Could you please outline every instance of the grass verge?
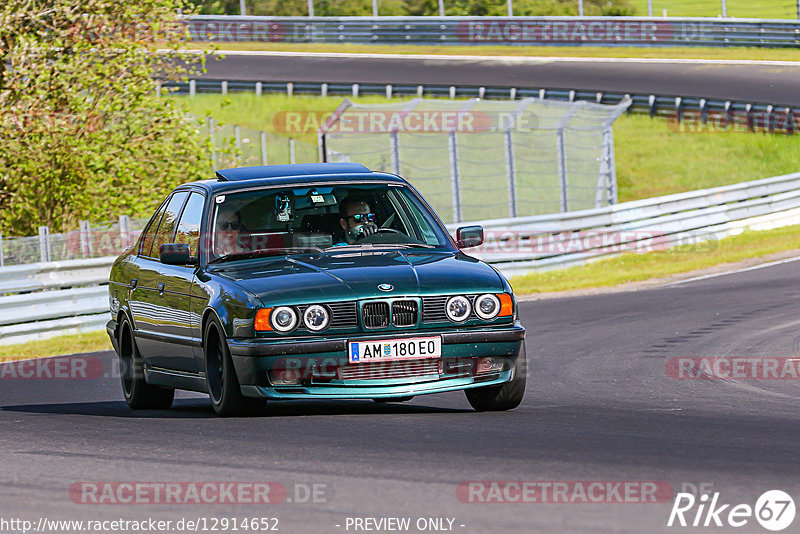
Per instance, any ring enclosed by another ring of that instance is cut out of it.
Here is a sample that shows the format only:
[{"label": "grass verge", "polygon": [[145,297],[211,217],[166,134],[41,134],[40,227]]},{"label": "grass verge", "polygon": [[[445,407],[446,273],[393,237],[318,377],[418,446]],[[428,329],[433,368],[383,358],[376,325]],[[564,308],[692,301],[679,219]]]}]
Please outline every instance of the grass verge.
[{"label": "grass verge", "polygon": [[260,43],[256,42],[236,43],[221,43],[190,43],[190,49],[209,49],[214,47],[224,54],[224,50],[245,51],[271,51],[339,53],[451,55],[490,56],[578,57],[603,58],[704,59],[779,61],[800,61],[800,50],[794,48],[784,49],[768,49],[745,47],[718,48],[714,47],[644,47],[622,46],[557,46],[535,45],[528,46],[510,45],[393,45],[285,43]]},{"label": "grass verge", "polygon": [[[622,202],[769,177],[797,171],[800,158],[800,145],[795,136],[782,134],[742,133],[689,133],[676,131],[665,119],[632,114],[620,117],[614,125],[615,151],[619,197]],[[241,126],[252,130],[242,136],[252,145],[256,144],[259,130],[268,132],[269,163],[289,163],[288,136],[277,129],[273,119],[280,113],[286,111],[333,111],[344,97],[288,96],[276,94],[257,96],[245,92],[226,95],[203,94],[193,97],[173,96],[187,105],[190,113],[201,116],[209,114],[218,121]],[[317,161],[316,133],[295,135],[297,163]],[[390,102],[383,97],[366,96],[356,100],[365,103]],[[253,165],[260,164],[260,160],[252,158],[244,164]]]},{"label": "grass verge", "polygon": [[800,249],[800,225],[762,231],[746,231],[742,234],[715,241],[678,247],[664,251],[640,254],[632,253],[575,267],[513,277],[510,284],[519,295],[617,286],[628,283],[663,277],[765,256],[783,251]]},{"label": "grass verge", "polygon": [[5,345],[0,346],[0,363],[8,361],[82,353],[108,350],[112,349],[108,334],[104,331],[91,332],[62,336],[41,340],[37,340],[21,344]]}]

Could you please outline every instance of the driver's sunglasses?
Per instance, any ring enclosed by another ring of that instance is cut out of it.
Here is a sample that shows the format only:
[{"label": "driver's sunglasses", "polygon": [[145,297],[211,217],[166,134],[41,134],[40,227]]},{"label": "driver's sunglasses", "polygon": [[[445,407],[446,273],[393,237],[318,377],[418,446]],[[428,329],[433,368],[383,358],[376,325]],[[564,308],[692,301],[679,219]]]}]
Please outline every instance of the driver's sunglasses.
[{"label": "driver's sunglasses", "polygon": [[375,217],[375,213],[369,213],[365,214],[357,214],[349,216],[353,218],[356,223],[370,222],[374,222]]},{"label": "driver's sunglasses", "polygon": [[238,230],[240,226],[241,225],[237,222],[220,222],[222,223],[218,223],[218,228],[221,230]]}]

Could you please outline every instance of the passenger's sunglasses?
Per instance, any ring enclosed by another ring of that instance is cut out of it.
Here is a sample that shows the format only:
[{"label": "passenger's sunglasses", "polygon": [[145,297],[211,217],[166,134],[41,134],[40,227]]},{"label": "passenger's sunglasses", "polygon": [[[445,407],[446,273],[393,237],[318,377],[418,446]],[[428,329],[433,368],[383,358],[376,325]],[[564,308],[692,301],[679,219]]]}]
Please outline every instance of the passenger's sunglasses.
[{"label": "passenger's sunglasses", "polygon": [[220,222],[222,223],[218,223],[218,228],[221,230],[238,230],[240,226],[241,225],[237,222]]},{"label": "passenger's sunglasses", "polygon": [[374,222],[375,217],[375,213],[368,213],[366,214],[359,214],[351,215],[350,218],[354,219],[355,223]]}]

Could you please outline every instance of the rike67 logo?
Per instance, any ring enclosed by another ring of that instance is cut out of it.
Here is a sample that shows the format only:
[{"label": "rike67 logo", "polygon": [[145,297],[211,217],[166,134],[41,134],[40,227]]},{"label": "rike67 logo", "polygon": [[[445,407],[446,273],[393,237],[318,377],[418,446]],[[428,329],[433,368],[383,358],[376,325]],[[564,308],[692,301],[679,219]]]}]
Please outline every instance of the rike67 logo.
[{"label": "rike67 logo", "polygon": [[698,497],[691,493],[677,493],[668,521],[666,526],[699,527],[721,527],[726,526],[738,528],[749,524],[753,518],[764,528],[771,531],[782,531],[791,525],[795,517],[796,507],[792,497],[782,490],[769,490],[758,497],[754,506],[743,503],[737,504],[723,503],[720,498],[720,492],[715,492],[711,495],[703,494]]}]

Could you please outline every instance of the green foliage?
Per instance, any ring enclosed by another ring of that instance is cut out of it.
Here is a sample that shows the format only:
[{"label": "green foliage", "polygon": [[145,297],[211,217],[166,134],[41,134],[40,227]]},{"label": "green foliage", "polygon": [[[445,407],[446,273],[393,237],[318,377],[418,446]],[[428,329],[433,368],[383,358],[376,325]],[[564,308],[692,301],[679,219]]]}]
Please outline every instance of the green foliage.
[{"label": "green foliage", "polygon": [[[48,225],[53,232],[76,227],[78,219],[111,220],[124,213],[145,214],[176,184],[204,176],[211,170],[206,138],[173,99],[159,98],[155,93],[156,72],[160,81],[184,77],[188,69],[202,61],[202,56],[177,52],[186,41],[185,27],[177,22],[178,0],[145,0],[122,3],[117,0],[6,0],[0,7],[0,66],[12,65],[0,71],[0,197],[0,232],[6,235],[35,235],[37,225]],[[171,52],[157,54],[155,43]],[[179,66],[175,59],[181,59],[187,67]]]},{"label": "green foliage", "polygon": [[[562,16],[578,14],[578,0],[513,0],[514,14],[521,16]],[[449,16],[505,16],[507,12],[506,0],[445,0],[445,14]],[[308,14],[307,0],[246,0],[247,14],[254,15],[285,16],[304,16]],[[380,16],[423,16],[438,15],[438,0],[379,0],[378,4]],[[314,0],[314,10],[316,16],[372,16],[372,0]],[[636,15],[635,10],[627,0],[585,0],[584,13],[591,16],[604,15]],[[191,0],[197,7],[200,13],[211,14],[240,14],[239,0]]]}]

